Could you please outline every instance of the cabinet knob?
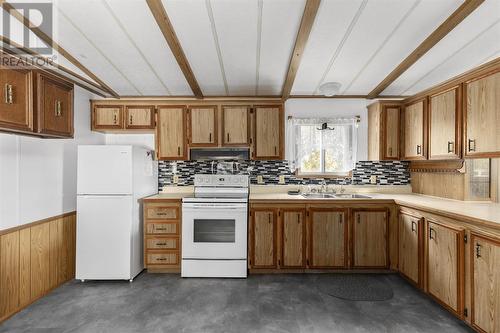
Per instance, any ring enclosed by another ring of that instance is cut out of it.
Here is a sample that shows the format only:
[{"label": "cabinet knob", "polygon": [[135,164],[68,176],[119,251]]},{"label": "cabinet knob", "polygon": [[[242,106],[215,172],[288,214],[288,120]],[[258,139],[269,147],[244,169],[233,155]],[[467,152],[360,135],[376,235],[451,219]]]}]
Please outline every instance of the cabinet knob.
[{"label": "cabinet knob", "polygon": [[5,104],[13,104],[13,86],[10,84],[5,84],[4,89],[4,100]]},{"label": "cabinet knob", "polygon": [[55,108],[54,112],[56,117],[61,117],[62,115],[62,102],[58,100],[56,100],[55,103]]},{"label": "cabinet knob", "polygon": [[475,152],[476,150],[476,148],[475,139],[468,139],[468,151],[471,152]]}]

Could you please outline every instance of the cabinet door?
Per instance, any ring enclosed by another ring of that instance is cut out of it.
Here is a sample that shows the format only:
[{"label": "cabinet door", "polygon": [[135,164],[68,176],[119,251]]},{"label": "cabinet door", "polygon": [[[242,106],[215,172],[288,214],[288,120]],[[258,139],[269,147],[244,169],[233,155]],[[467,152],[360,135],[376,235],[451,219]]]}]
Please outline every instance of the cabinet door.
[{"label": "cabinet door", "polygon": [[189,123],[190,125],[190,146],[217,146],[217,107],[213,107],[193,107],[189,109],[190,119]]},{"label": "cabinet door", "polygon": [[19,236],[19,232],[17,231],[0,236],[0,314],[0,318],[10,314],[18,308],[19,302]]},{"label": "cabinet door", "polygon": [[183,160],[187,158],[187,148],[185,142],[186,115],[184,107],[179,106],[177,107],[159,107],[157,112],[156,141],[157,145],[158,159],[163,160]]},{"label": "cabinet door", "polygon": [[426,105],[424,99],[413,104],[411,104],[405,107],[404,118],[404,159],[410,160],[425,159],[425,123],[426,119],[425,110]]},{"label": "cabinet door", "polygon": [[463,248],[463,239],[464,235],[463,231],[457,230],[435,222],[428,221],[427,236],[427,265],[426,269],[427,273],[427,291],[435,298],[460,316],[463,316],[463,297],[462,293],[463,289],[463,256],[462,252]]},{"label": "cabinet door", "polygon": [[223,128],[223,146],[244,145],[248,145],[249,137],[248,106],[224,106],[222,109],[222,116],[223,120],[222,124]]},{"label": "cabinet door", "polygon": [[456,87],[447,91],[430,97],[429,108],[429,159],[448,159],[459,158],[460,151],[459,127],[460,115],[459,110],[459,89]]},{"label": "cabinet door", "polygon": [[400,106],[384,106],[383,112],[384,120],[384,129],[383,144],[384,154],[383,158],[386,160],[399,160],[399,152],[400,130]]},{"label": "cabinet door", "polygon": [[472,307],[471,320],[473,326],[481,331],[500,333],[500,240],[488,238],[473,234],[471,241],[471,256],[472,274],[471,279]]},{"label": "cabinet door", "polygon": [[347,266],[347,257],[346,253],[347,237],[347,229],[345,215],[345,211],[340,209],[326,209],[312,208],[309,212],[309,268],[341,268]]},{"label": "cabinet door", "polygon": [[381,160],[384,157],[381,155],[382,149],[381,141],[382,133],[382,113],[381,109],[382,107],[379,101],[371,104],[367,107],[368,115],[368,160],[375,161]]},{"label": "cabinet door", "polygon": [[278,159],[282,157],[281,150],[282,150],[281,141],[283,122],[281,107],[279,106],[260,106],[255,108],[255,146],[254,157],[258,159]]},{"label": "cabinet door", "polygon": [[107,130],[105,129],[116,130],[123,129],[123,106],[117,105],[95,105],[93,112],[93,122],[92,120],[93,129],[98,130]]},{"label": "cabinet door", "polygon": [[57,80],[38,74],[37,79],[37,129],[38,133],[46,134],[56,136],[69,137],[73,137],[73,86]]},{"label": "cabinet door", "polygon": [[0,110],[0,127],[4,129],[9,129],[32,132],[33,128],[32,110],[31,106],[32,98],[32,75],[30,71],[26,70],[0,69],[0,87],[1,91]]},{"label": "cabinet door", "polygon": [[388,214],[386,210],[382,210],[354,211],[353,232],[353,266],[360,268],[388,268]]},{"label": "cabinet door", "polygon": [[277,213],[275,209],[271,209],[267,210],[252,210],[251,229],[251,240],[250,244],[251,262],[250,264],[252,268],[277,268],[276,252],[277,248],[276,243],[277,219]]},{"label": "cabinet door", "polygon": [[154,106],[125,106],[125,129],[154,129],[155,125],[154,116]]},{"label": "cabinet door", "polygon": [[420,283],[420,231],[421,219],[404,213],[400,213],[399,222],[399,272],[419,286]]},{"label": "cabinet door", "polygon": [[281,220],[281,258],[280,267],[287,268],[304,268],[306,265],[306,234],[305,213],[305,209],[283,209],[281,212],[282,219]]},{"label": "cabinet door", "polygon": [[465,121],[466,133],[465,152],[466,156],[491,157],[496,157],[500,156],[500,130],[499,126],[500,122],[500,72],[466,83],[466,114]]}]

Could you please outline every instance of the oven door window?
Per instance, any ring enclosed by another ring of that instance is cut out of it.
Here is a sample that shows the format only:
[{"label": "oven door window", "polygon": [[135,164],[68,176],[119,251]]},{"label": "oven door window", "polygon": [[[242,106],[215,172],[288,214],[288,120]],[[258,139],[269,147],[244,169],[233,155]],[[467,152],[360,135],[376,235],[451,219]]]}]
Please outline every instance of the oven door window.
[{"label": "oven door window", "polygon": [[235,219],[194,219],[194,243],[235,243]]}]

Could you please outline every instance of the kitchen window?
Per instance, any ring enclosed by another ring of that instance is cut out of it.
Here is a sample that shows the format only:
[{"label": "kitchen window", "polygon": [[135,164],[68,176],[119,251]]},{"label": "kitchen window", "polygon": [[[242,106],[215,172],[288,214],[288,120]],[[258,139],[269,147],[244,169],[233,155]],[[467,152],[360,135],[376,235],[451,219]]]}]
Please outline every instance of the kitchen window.
[{"label": "kitchen window", "polygon": [[297,174],[301,176],[346,176],[355,167],[357,148],[357,130],[359,122],[359,116],[354,118],[324,119],[300,118],[292,118],[288,120],[287,131],[287,142],[288,150],[287,155],[290,162],[291,170],[296,170]]}]

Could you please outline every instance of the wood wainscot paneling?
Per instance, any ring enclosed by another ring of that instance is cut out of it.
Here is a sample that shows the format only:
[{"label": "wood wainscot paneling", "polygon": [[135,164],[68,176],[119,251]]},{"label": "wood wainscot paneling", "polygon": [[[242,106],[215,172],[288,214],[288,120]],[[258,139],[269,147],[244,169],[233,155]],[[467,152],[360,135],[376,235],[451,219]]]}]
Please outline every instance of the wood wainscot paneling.
[{"label": "wood wainscot paneling", "polygon": [[76,213],[72,212],[9,229],[0,231],[0,322],[6,319],[65,282],[74,278],[75,273]]}]

